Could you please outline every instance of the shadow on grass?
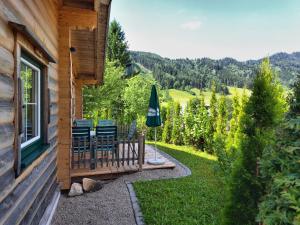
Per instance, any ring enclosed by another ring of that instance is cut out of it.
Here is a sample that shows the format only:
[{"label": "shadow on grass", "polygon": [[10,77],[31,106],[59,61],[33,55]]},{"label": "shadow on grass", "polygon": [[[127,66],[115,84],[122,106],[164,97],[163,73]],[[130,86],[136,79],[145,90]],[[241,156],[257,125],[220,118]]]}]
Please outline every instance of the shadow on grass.
[{"label": "shadow on grass", "polygon": [[224,198],[224,185],[222,177],[215,169],[217,163],[215,157],[205,153],[196,150],[190,147],[170,145],[158,142],[157,147],[178,160],[190,168],[192,172],[191,176],[176,179],[138,182],[134,184],[135,190],[139,199],[146,224],[156,225],[157,224],[170,224],[174,225],[179,224],[185,224],[210,225],[219,224],[221,210],[223,206]]}]

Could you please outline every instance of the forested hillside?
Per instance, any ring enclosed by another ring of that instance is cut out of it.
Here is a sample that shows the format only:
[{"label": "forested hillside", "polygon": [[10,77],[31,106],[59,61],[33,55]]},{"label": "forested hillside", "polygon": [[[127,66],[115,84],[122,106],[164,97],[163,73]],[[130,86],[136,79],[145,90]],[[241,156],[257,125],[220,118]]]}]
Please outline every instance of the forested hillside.
[{"label": "forested hillside", "polygon": [[[246,87],[251,88],[256,71],[262,60],[251,60],[243,62],[238,61],[232,58],[226,58],[218,60],[208,59],[210,58],[192,59],[172,59],[164,58],[156,54],[145,52],[132,51],[131,56],[132,60],[147,69],[152,71],[155,79],[161,84],[163,88],[188,89],[193,87],[198,88],[203,88],[210,87],[212,79],[216,81],[217,88],[223,85],[228,86]],[[270,56],[270,61],[272,65],[278,73],[280,79],[285,86],[289,86],[294,83],[295,78],[300,72],[300,52],[296,52],[291,54],[283,53],[278,53]]]},{"label": "forested hillside", "polygon": [[[206,58],[193,60],[187,59],[171,60],[152,53],[138,52],[129,52],[125,35],[119,23],[114,20],[110,25],[108,38],[107,55],[103,85],[85,86],[83,92],[84,118],[93,120],[95,124],[100,120],[113,120],[119,125],[129,125],[136,121],[138,134],[145,134],[148,141],[155,139],[172,148],[166,151],[187,165],[191,165],[192,175],[175,183],[167,180],[144,183],[140,182],[135,188],[138,192],[139,201],[148,224],[177,224],[183,222],[187,224],[258,225],[300,225],[300,163],[300,144],[299,140],[300,130],[300,53],[287,54],[279,53],[262,60],[251,60],[242,62],[229,58],[214,60]],[[160,111],[162,125],[154,129],[146,126],[146,122],[151,88],[158,80],[161,85],[157,85],[161,106]],[[296,84],[289,88],[289,95],[286,99],[286,90],[278,80],[278,75],[287,87],[296,80]],[[208,153],[215,159],[217,163],[196,157]],[[157,213],[158,204],[164,209]],[[246,87],[241,89],[231,86]],[[213,170],[209,172],[209,164]],[[216,183],[216,177],[221,183]],[[192,166],[197,164],[197,168]]]}]

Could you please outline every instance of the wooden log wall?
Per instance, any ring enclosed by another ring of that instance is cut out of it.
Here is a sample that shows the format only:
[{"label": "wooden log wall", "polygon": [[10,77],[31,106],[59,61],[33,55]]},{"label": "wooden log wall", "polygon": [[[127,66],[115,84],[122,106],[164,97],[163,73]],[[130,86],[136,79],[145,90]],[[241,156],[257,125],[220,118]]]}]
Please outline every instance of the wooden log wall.
[{"label": "wooden log wall", "polygon": [[58,110],[58,65],[50,63],[47,68],[48,80],[48,86],[50,90],[50,99],[51,105],[50,118],[50,122],[48,126],[48,139],[51,146],[35,161],[18,176],[15,176],[15,171],[14,167],[16,154],[14,147],[18,138],[15,134],[17,129],[16,96],[16,72],[18,68],[16,58],[16,35],[8,25],[8,21],[12,21],[26,25],[39,38],[54,57],[58,60],[58,6],[57,1],[47,0],[6,0],[0,2],[0,225],[29,224],[38,224],[49,202],[58,186],[56,179],[57,175],[57,165],[56,160],[58,140],[57,136]]}]

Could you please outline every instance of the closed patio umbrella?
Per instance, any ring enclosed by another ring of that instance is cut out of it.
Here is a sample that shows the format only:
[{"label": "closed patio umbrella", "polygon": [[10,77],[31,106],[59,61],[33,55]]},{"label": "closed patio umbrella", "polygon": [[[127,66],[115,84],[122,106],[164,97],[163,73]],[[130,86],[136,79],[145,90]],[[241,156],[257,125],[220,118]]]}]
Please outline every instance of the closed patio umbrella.
[{"label": "closed patio umbrella", "polygon": [[149,127],[154,127],[155,129],[155,155],[154,159],[150,159],[149,158],[148,163],[152,164],[159,165],[164,163],[164,160],[160,159],[157,158],[156,138],[156,131],[157,127],[161,126],[161,122],[160,111],[159,101],[155,85],[152,86],[152,87],[147,116],[146,125]]}]

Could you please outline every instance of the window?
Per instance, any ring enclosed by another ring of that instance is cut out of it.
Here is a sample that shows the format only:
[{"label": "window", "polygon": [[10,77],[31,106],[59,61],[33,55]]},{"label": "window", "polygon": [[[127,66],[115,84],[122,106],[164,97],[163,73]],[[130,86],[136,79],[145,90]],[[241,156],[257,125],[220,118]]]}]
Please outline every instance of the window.
[{"label": "window", "polygon": [[21,60],[21,70],[20,77],[21,75],[22,95],[22,122],[23,132],[21,135],[21,148],[23,149],[41,138],[41,96],[41,90],[40,79],[41,73],[40,69],[35,66],[23,58]]},{"label": "window", "polygon": [[20,66],[19,89],[19,96],[20,104],[19,108],[20,122],[21,130],[20,134],[21,150],[20,152],[21,156],[21,170],[25,169],[29,165],[46,150],[50,146],[45,141],[47,127],[44,121],[47,120],[45,113],[46,108],[45,101],[45,88],[47,85],[47,81],[46,74],[42,73],[43,69],[42,65],[32,57],[23,51],[21,54]]}]

